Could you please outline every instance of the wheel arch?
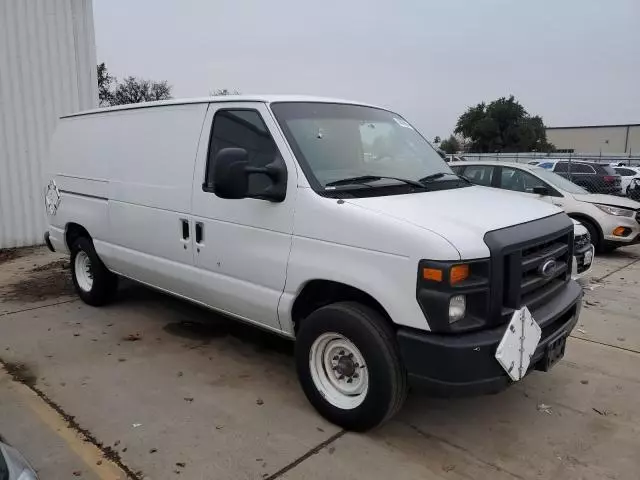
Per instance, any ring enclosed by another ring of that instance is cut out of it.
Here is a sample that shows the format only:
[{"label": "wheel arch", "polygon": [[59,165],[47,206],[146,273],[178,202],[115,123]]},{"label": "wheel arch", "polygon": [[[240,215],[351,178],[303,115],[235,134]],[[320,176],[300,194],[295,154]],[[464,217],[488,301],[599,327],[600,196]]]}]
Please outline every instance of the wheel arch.
[{"label": "wheel arch", "polygon": [[319,308],[332,303],[344,301],[354,301],[366,305],[380,313],[388,324],[395,330],[397,328],[387,311],[383,306],[375,297],[361,289],[341,282],[323,279],[313,279],[306,282],[294,300],[291,311],[291,318],[293,323],[294,333],[297,333],[301,324],[308,315]]},{"label": "wheel arch", "polygon": [[85,227],[77,223],[73,222],[68,222],[65,227],[65,242],[68,250],[71,251],[72,246],[78,238],[83,237],[90,239],[92,239],[91,235]]},{"label": "wheel arch", "polygon": [[592,217],[586,214],[580,213],[571,213],[567,215],[571,218],[576,220],[580,222],[587,222],[593,225],[596,229],[598,233],[598,242],[601,243],[604,241],[604,234],[602,229],[599,223]]}]

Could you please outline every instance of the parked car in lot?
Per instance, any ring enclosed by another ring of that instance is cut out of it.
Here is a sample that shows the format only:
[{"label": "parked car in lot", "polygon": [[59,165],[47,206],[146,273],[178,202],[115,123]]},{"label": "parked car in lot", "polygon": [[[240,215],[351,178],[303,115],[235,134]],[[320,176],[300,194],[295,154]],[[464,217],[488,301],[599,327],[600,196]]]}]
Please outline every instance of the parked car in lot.
[{"label": "parked car in lot", "polygon": [[480,185],[514,191],[532,198],[537,198],[561,207],[571,217],[581,222],[589,231],[592,243],[597,251],[611,250],[618,247],[640,242],[640,203],[620,196],[590,193],[572,182],[540,166],[501,162],[466,162],[462,164],[450,164],[452,169],[474,183]]},{"label": "parked car in lot", "polygon": [[572,268],[572,278],[575,280],[589,273],[593,266],[595,254],[595,249],[591,242],[591,237],[586,227],[576,220],[573,220],[574,226],[574,248]]},{"label": "parked car in lot", "polygon": [[564,177],[588,191],[592,193],[611,194],[618,194],[622,193],[622,181],[620,176],[610,165],[582,161],[552,160],[548,160],[538,164],[538,166],[552,171]]},{"label": "parked car in lot", "polygon": [[399,410],[411,384],[441,394],[474,394],[497,391],[519,380],[533,369],[549,370],[564,353],[566,341],[580,314],[582,289],[571,277],[573,222],[559,207],[497,190],[480,188],[455,174],[426,140],[401,116],[383,109],[351,102],[300,97],[232,96],[120,106],[71,115],[59,121],[46,170],[47,246],[56,251],[70,253],[72,279],[80,299],[91,305],[102,305],[113,299],[121,275],[295,340],[295,359],[300,382],[309,401],[327,419],[347,429],[365,430],[382,423]]},{"label": "parked car in lot", "polygon": [[621,176],[621,186],[622,192],[629,196],[629,188],[632,180],[640,178],[640,168],[636,167],[624,166],[615,166],[611,168],[613,168],[617,174]]},{"label": "parked car in lot", "polygon": [[634,178],[627,189],[627,196],[632,199],[638,201],[640,201],[640,178]]},{"label": "parked car in lot", "polygon": [[0,442],[0,480],[37,480],[38,476],[34,470],[25,459],[17,450],[3,442]]}]

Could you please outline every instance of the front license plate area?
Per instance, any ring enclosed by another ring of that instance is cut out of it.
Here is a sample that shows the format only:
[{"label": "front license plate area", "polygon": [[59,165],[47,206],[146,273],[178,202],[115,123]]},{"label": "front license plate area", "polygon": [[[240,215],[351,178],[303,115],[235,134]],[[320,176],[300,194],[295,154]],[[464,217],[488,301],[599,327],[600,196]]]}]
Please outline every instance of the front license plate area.
[{"label": "front license plate area", "polygon": [[541,338],[541,329],[526,306],[514,312],[505,332],[496,350],[495,357],[498,362],[513,381],[518,381],[526,375],[533,355]]},{"label": "front license plate area", "polygon": [[584,266],[587,266],[591,264],[593,259],[593,252],[590,250],[585,253],[584,260],[583,262]]},{"label": "front license plate area", "polygon": [[546,348],[541,370],[546,371],[550,370],[564,355],[566,346],[566,335],[563,335],[548,344]]}]

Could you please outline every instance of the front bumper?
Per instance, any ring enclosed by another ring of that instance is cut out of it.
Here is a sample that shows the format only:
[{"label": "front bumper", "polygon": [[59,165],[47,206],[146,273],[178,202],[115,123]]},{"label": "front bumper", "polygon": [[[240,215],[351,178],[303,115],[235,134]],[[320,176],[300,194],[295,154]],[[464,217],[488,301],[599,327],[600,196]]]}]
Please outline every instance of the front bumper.
[{"label": "front bumper", "polygon": [[[640,224],[635,217],[618,217],[610,215],[606,215],[606,217],[600,221],[603,232],[604,240],[609,243],[619,244],[633,244],[638,243],[640,236]],[[613,235],[613,231],[618,227],[626,227],[630,232],[624,236],[617,236]]]},{"label": "front bumper", "polygon": [[[494,357],[496,350],[506,328],[506,324],[497,328],[462,334],[436,334],[405,328],[398,330],[397,337],[402,357],[412,386],[436,395],[447,396],[464,396],[498,392],[513,383]],[[542,337],[531,360],[530,369],[541,368],[546,346],[563,335],[568,335],[576,324],[580,311],[582,295],[582,289],[576,282],[570,281],[561,293],[531,313],[542,329]]]},{"label": "front bumper", "polygon": [[[587,274],[591,271],[594,262],[595,256],[595,249],[593,245],[589,244],[586,248],[579,250],[574,250],[574,255],[572,265],[572,269],[571,278],[575,280]],[[591,260],[589,264],[585,264],[585,259],[587,252],[591,252]]]}]

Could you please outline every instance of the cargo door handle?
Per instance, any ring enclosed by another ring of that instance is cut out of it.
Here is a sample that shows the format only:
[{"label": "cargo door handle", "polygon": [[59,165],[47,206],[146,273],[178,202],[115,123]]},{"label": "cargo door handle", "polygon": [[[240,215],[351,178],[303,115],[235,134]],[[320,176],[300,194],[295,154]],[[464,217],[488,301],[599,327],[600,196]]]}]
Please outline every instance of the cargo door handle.
[{"label": "cargo door handle", "polygon": [[184,240],[188,240],[190,235],[189,223],[188,220],[184,219],[180,219],[181,224],[182,238]]},{"label": "cargo door handle", "polygon": [[196,222],[195,227],[195,240],[196,244],[202,244],[204,239],[204,226],[202,222]]}]

